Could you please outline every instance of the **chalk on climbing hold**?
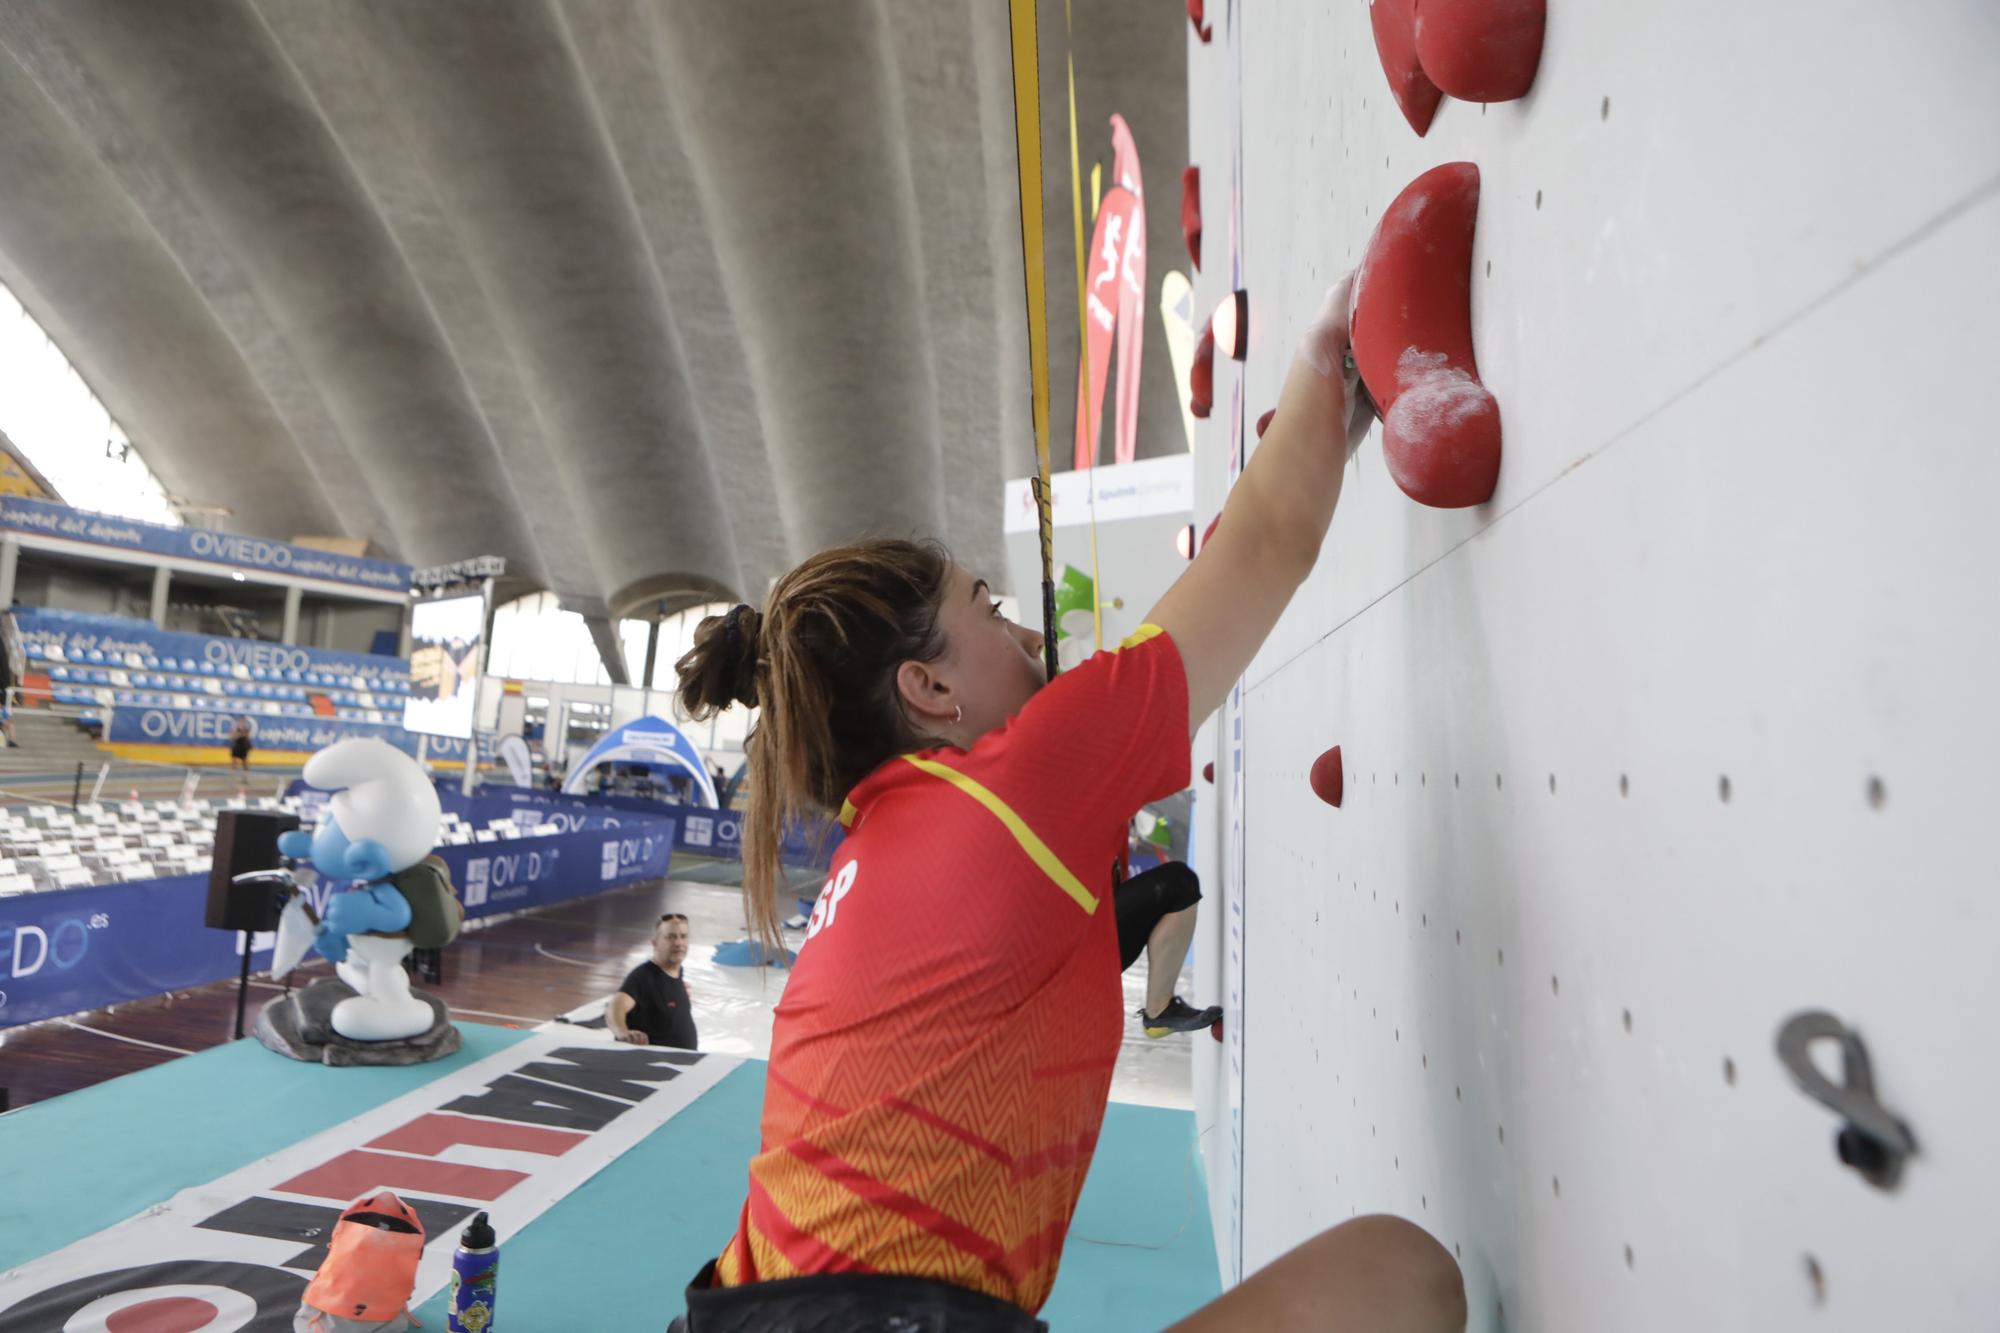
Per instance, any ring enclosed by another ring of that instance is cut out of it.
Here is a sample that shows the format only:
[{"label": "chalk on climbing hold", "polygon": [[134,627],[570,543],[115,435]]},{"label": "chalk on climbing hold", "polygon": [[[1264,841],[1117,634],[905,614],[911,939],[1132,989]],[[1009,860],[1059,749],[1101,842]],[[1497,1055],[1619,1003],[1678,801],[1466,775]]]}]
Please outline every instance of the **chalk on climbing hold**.
[{"label": "chalk on climbing hold", "polygon": [[1198,165],[1190,165],[1184,168],[1182,175],[1183,194],[1181,208],[1181,225],[1188,252],[1194,269],[1199,273],[1201,266],[1202,223],[1200,200],[1200,169]]},{"label": "chalk on climbing hold", "polygon": [[1426,134],[1442,97],[1440,89],[1426,74],[1419,59],[1417,37],[1417,0],[1371,0],[1370,15],[1378,56],[1389,82],[1394,99],[1411,128],[1420,136]]},{"label": "chalk on climbing hold", "polygon": [[1414,50],[1426,78],[1441,91],[1461,100],[1485,103],[1516,100],[1530,91],[1540,62],[1546,19],[1545,0],[1422,0],[1415,10]]},{"label": "chalk on climbing hold", "polygon": [[1427,171],[1403,190],[1382,217],[1355,278],[1351,326],[1352,348],[1361,379],[1383,416],[1383,453],[1391,476],[1409,497],[1431,507],[1456,508],[1480,504],[1492,497],[1502,456],[1499,403],[1479,381],[1471,338],[1470,297],[1472,251],[1480,188],[1479,170],[1474,164],[1458,161]]},{"label": "chalk on climbing hold", "polygon": [[1275,407],[1265,411],[1258,419],[1255,426],[1256,436],[1261,439],[1275,415]]},{"label": "chalk on climbing hold", "polygon": [[1328,804],[1337,808],[1341,806],[1344,793],[1344,774],[1342,763],[1341,747],[1336,745],[1319,756],[1312,765],[1309,776],[1309,783],[1315,795]]},{"label": "chalk on climbing hold", "polygon": [[1204,330],[1196,346],[1194,360],[1190,370],[1190,411],[1198,418],[1207,418],[1212,408],[1213,390],[1213,367],[1215,344],[1212,332]]}]

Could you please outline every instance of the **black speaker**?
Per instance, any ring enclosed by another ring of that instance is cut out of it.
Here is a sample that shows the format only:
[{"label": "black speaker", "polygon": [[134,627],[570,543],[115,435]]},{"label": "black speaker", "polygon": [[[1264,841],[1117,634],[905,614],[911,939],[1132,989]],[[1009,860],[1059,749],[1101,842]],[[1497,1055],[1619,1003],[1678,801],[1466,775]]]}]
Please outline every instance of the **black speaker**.
[{"label": "black speaker", "polygon": [[269,883],[235,884],[234,877],[248,872],[278,869],[282,863],[277,844],[281,834],[299,827],[299,818],[294,814],[274,811],[222,810],[218,814],[204,923],[211,928],[257,932],[274,930],[278,924],[279,907],[274,886]]}]

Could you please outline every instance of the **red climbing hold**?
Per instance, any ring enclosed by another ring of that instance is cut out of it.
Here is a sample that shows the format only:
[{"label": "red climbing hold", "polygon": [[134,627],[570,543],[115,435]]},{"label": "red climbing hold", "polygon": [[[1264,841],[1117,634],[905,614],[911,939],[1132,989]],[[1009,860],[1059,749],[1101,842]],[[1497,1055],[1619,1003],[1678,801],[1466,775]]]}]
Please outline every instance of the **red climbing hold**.
[{"label": "red climbing hold", "polygon": [[1212,27],[1205,22],[1204,12],[1205,8],[1205,0],[1187,0],[1186,6],[1189,19],[1200,41],[1204,44],[1208,44],[1212,36]]},{"label": "red climbing hold", "polygon": [[[1414,43],[1416,56],[1428,81],[1456,99],[1483,103],[1509,101],[1525,96],[1533,84],[1542,50],[1546,17],[1545,0],[1421,0],[1415,11]],[[1381,12],[1382,0],[1377,0],[1374,11]]]},{"label": "red climbing hold", "polygon": [[1328,804],[1337,808],[1341,806],[1344,793],[1344,775],[1340,745],[1336,745],[1318,757],[1311,767],[1309,778],[1310,785],[1315,795]]},{"label": "red climbing hold", "polygon": [[1182,175],[1183,196],[1181,206],[1181,226],[1189,255],[1194,269],[1199,273],[1201,266],[1202,222],[1200,199],[1200,169],[1198,165],[1190,165],[1184,168]]},{"label": "red climbing hold", "polygon": [[1214,781],[1214,765],[1212,761],[1205,764],[1202,771],[1202,775],[1205,781],[1212,785]]},{"label": "red climbing hold", "polygon": [[1190,371],[1190,411],[1198,418],[1207,418],[1212,408],[1213,390],[1213,367],[1215,344],[1212,333],[1205,329],[1196,346],[1194,359]]},{"label": "red climbing hold", "polygon": [[1205,549],[1218,527],[1221,515],[1220,511],[1210,521],[1203,533],[1199,549]]},{"label": "red climbing hold", "polygon": [[1210,1027],[1211,1034],[1214,1040],[1219,1043],[1223,1041],[1223,1019],[1218,1019]]},{"label": "red climbing hold", "polygon": [[1399,108],[1412,129],[1420,136],[1426,134],[1441,100],[1441,89],[1427,75],[1419,59],[1417,31],[1417,0],[1371,0],[1370,14],[1378,55]]},{"label": "red climbing hold", "polygon": [[1257,420],[1255,429],[1257,437],[1261,439],[1275,415],[1275,407],[1265,411]]},{"label": "red climbing hold", "polygon": [[1352,349],[1361,378],[1384,418],[1383,451],[1392,478],[1411,499],[1438,508],[1469,507],[1489,500],[1497,483],[1501,453],[1501,423],[1498,402],[1479,380],[1473,352],[1470,312],[1471,261],[1480,187],[1478,167],[1461,161],[1427,171],[1403,190],[1382,217],[1354,280]]}]

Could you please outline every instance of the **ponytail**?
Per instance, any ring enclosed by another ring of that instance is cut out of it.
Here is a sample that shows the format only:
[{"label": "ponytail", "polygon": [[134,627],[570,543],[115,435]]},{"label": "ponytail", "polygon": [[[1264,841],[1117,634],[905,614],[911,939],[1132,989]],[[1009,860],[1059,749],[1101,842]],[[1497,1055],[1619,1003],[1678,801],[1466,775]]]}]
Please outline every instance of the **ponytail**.
[{"label": "ponytail", "polygon": [[689,716],[702,721],[737,703],[761,710],[746,744],[749,798],[742,849],[746,913],[769,958],[782,948],[783,832],[793,820],[835,817],[852,788],[887,759],[918,747],[923,739],[902,708],[894,677],[903,661],[935,662],[946,648],[938,617],[950,580],[952,558],[938,542],[871,540],[825,551],[801,564],[773,587],[762,613],[744,604],[700,622],[690,651],[676,663],[680,702]]}]

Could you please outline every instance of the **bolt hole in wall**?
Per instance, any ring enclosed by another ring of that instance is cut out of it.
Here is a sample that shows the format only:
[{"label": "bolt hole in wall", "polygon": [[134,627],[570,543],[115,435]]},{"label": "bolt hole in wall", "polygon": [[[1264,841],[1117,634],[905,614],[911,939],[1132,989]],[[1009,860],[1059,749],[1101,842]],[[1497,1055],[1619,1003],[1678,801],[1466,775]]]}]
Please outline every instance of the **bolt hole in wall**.
[{"label": "bolt hole in wall", "polygon": [[1731,779],[1725,774],[1718,778],[1718,791],[1719,799],[1724,803],[1729,803],[1733,790]]},{"label": "bolt hole in wall", "polygon": [[1803,1256],[1803,1263],[1808,1283],[1811,1300],[1815,1306],[1824,1305],[1826,1298],[1826,1282],[1824,1272],[1815,1256],[1809,1253]]}]

